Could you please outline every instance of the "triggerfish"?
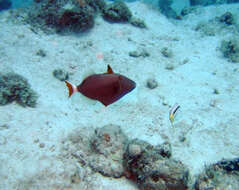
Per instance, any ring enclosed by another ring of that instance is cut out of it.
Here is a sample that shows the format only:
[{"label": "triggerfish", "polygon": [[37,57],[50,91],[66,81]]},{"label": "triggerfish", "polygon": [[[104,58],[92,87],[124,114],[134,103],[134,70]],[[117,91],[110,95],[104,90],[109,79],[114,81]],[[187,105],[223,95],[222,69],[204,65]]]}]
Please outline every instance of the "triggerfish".
[{"label": "triggerfish", "polygon": [[107,106],[113,103],[121,98],[125,95],[130,92],[136,87],[136,83],[132,80],[120,74],[115,74],[112,69],[108,64],[108,68],[107,73],[98,74],[94,74],[89,76],[84,79],[80,85],[76,86],[67,81],[65,81],[69,91],[69,97],[71,97],[75,92],[79,92],[85,96],[91,99],[100,101],[103,105]]}]

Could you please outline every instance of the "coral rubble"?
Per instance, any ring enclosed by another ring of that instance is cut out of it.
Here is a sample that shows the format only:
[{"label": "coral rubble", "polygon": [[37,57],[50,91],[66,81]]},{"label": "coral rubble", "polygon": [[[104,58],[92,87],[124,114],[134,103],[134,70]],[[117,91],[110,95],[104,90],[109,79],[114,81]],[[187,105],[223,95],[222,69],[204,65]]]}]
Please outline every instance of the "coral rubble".
[{"label": "coral rubble", "polygon": [[25,20],[31,25],[35,28],[39,28],[48,33],[57,32],[66,32],[70,31],[77,32],[82,32],[91,29],[94,25],[94,18],[97,13],[102,10],[105,5],[103,0],[92,1],[94,0],[72,0],[68,1],[64,0],[63,1],[57,0],[43,0],[41,1],[37,1],[34,6],[29,8],[27,13],[28,15]]},{"label": "coral rubble", "polygon": [[109,4],[103,9],[102,13],[104,18],[109,21],[116,22],[126,22],[130,21],[131,16],[132,18],[132,14],[131,12],[125,3],[121,1],[116,1],[116,2]]},{"label": "coral rubble", "polygon": [[0,105],[5,105],[14,101],[15,101],[24,107],[28,106],[31,107],[35,107],[36,105],[37,97],[38,97],[36,93],[31,89],[29,84],[26,79],[22,76],[14,73],[2,74],[0,72]]},{"label": "coral rubble", "polygon": [[52,74],[53,74],[54,77],[61,81],[64,81],[69,79],[69,73],[61,69],[55,69]]},{"label": "coral rubble", "polygon": [[146,142],[135,139],[128,144],[127,149],[124,155],[124,165],[127,171],[128,175],[127,177],[136,182],[140,190],[184,190],[188,189],[189,172],[183,164],[179,161],[174,160],[171,158],[171,147],[169,143],[166,143],[162,145],[156,146],[151,145]]},{"label": "coral rubble", "polygon": [[234,62],[239,62],[239,40],[235,38],[232,38],[228,40],[223,40],[221,43],[221,45],[220,49],[224,56],[225,57],[229,59],[229,61]]},{"label": "coral rubble", "polygon": [[123,176],[124,172],[123,164],[123,155],[125,151],[128,139],[122,131],[120,127],[116,125],[110,124],[94,130],[93,134],[89,135],[89,138],[86,138],[84,134],[80,132],[76,132],[69,137],[70,141],[67,148],[67,155],[70,153],[78,162],[82,164],[82,166],[86,166],[90,167],[94,171],[100,173],[105,176],[110,177],[118,178]]},{"label": "coral rubble", "polygon": [[239,185],[239,170],[238,163],[239,165],[239,160],[237,157],[236,159],[228,160],[223,160],[211,165],[207,166],[204,171],[198,177],[195,184],[195,190],[209,190],[207,189],[214,190],[231,190],[238,189]]}]

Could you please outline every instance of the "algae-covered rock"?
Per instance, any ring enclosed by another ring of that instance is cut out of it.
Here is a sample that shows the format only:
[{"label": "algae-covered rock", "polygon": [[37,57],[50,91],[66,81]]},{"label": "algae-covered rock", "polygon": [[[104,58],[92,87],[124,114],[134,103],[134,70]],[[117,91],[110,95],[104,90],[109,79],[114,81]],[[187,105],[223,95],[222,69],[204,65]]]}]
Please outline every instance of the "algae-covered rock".
[{"label": "algae-covered rock", "polygon": [[54,77],[61,81],[64,81],[69,79],[69,73],[61,69],[55,69],[52,74],[53,74]]},{"label": "algae-covered rock", "polygon": [[239,185],[239,160],[237,157],[236,159],[228,160],[223,160],[211,165],[207,166],[203,172],[198,176],[195,185],[195,190],[209,190],[207,189],[214,190],[234,190],[238,189]]},{"label": "algae-covered rock", "polygon": [[189,173],[185,166],[181,162],[171,159],[171,147],[169,143],[164,144],[159,146],[152,146],[146,142],[135,139],[130,142],[127,147],[126,151],[124,155],[124,165],[127,171],[127,177],[137,183],[139,189],[144,190],[188,190],[188,185]]},{"label": "algae-covered rock", "polygon": [[98,129],[95,130],[95,134],[94,135],[91,139],[91,147],[93,151],[92,161],[91,159],[90,165],[93,170],[98,172],[105,176],[114,177],[118,178],[119,177],[123,176],[124,172],[123,161],[123,155],[125,151],[128,140],[128,139],[119,126],[110,124],[112,125],[107,125],[102,128]]},{"label": "algae-covered rock", "polygon": [[102,13],[104,18],[109,21],[114,22],[128,22],[132,16],[132,14],[131,12],[125,3],[121,1],[117,1],[117,2],[112,3],[108,5],[103,9]]},{"label": "algae-covered rock", "polygon": [[134,17],[133,16],[130,20],[130,23],[134,26],[141,28],[146,28],[146,25],[144,21],[138,18]]},{"label": "algae-covered rock", "polygon": [[200,22],[199,22],[195,28],[195,31],[199,31],[202,32],[203,35],[210,36],[215,36],[216,32],[218,32],[218,30],[215,25],[214,23]]},{"label": "algae-covered rock", "polygon": [[124,174],[123,159],[123,155],[125,151],[128,141],[127,136],[122,132],[121,127],[117,125],[110,124],[94,130],[87,128],[88,129],[74,131],[68,138],[65,142],[64,155],[67,157],[74,157],[81,166],[91,168],[92,171],[102,174],[103,176],[110,177],[118,178],[123,176]]},{"label": "algae-covered rock", "polygon": [[58,20],[58,31],[65,31],[65,30],[77,32],[82,32],[87,30],[93,27],[94,25],[94,16],[92,11],[85,8],[74,8],[76,9],[69,10],[65,10]]},{"label": "algae-covered rock", "polygon": [[239,172],[239,158],[234,158],[236,159],[230,159],[219,161],[219,162],[214,165],[216,165],[220,168],[228,172]]},{"label": "algae-covered rock", "polygon": [[29,84],[26,79],[22,76],[14,73],[9,73],[7,74],[0,74],[0,105],[5,105],[14,101],[15,101],[24,107],[28,106],[31,107],[35,107],[36,105],[37,97],[38,97],[36,93],[31,89]]},{"label": "algae-covered rock", "polygon": [[103,10],[106,5],[105,1],[103,0],[84,0],[86,4],[93,8],[95,9],[93,10]]},{"label": "algae-covered rock", "polygon": [[182,163],[171,158],[172,151],[171,149],[171,145],[167,142],[157,146],[153,146],[146,142],[136,139],[129,141],[126,135],[122,132],[121,127],[117,125],[110,124],[90,131],[89,127],[83,128],[73,132],[68,138],[63,141],[63,156],[68,159],[72,159],[83,168],[89,167],[92,171],[100,173],[104,176],[118,178],[124,176],[136,183],[141,190],[188,190],[189,179],[190,179],[188,170],[186,168]]},{"label": "algae-covered rock", "polygon": [[239,39],[233,38],[232,38],[228,40],[224,40],[221,42],[221,46],[220,49],[224,56],[225,57],[229,59],[229,61],[234,62],[239,62]]},{"label": "algae-covered rock", "polygon": [[30,24],[35,30],[39,28],[45,32],[49,33],[70,31],[77,32],[83,32],[88,30],[94,26],[94,16],[99,12],[105,7],[105,2],[102,0],[41,0],[33,5],[33,7],[29,8],[27,14],[26,22]]},{"label": "algae-covered rock", "polygon": [[234,17],[231,12],[228,12],[224,13],[224,14],[220,16],[219,21],[228,25],[230,25],[235,24],[235,20]]}]

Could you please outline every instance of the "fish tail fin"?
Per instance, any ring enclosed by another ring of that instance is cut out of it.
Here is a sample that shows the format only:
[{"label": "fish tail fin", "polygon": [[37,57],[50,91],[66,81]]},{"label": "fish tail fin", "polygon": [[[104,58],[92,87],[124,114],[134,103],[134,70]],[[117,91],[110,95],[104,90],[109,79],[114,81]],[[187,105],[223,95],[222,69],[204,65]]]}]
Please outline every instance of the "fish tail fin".
[{"label": "fish tail fin", "polygon": [[78,91],[77,88],[78,87],[74,85],[67,81],[65,81],[67,88],[68,86],[69,97],[71,97],[73,93]]}]

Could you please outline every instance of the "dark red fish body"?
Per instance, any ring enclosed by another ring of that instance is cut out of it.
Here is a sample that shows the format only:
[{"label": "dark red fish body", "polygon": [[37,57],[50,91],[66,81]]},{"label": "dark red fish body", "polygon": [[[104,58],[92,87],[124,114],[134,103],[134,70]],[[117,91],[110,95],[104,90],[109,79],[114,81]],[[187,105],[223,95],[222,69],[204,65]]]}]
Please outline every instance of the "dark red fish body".
[{"label": "dark red fish body", "polygon": [[69,98],[75,92],[79,92],[83,94],[85,96],[91,99],[97,100],[99,101],[106,106],[107,106],[113,103],[118,100],[131,91],[136,87],[136,83],[130,79],[124,76],[119,74],[115,74],[110,66],[108,65],[107,73],[101,74],[96,74],[89,76],[83,80],[81,84],[77,86],[74,85],[67,81],[65,81],[67,88],[68,86],[69,94]]},{"label": "dark red fish body", "polygon": [[136,83],[130,79],[122,75],[118,74],[109,74],[105,73],[107,74],[98,74],[92,75],[83,80],[81,84],[77,86],[77,90],[85,96],[92,99],[100,101],[100,102],[106,106],[107,106],[113,103],[118,100],[126,94],[133,90],[136,86]]}]

